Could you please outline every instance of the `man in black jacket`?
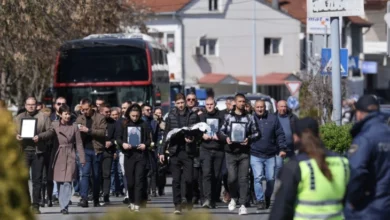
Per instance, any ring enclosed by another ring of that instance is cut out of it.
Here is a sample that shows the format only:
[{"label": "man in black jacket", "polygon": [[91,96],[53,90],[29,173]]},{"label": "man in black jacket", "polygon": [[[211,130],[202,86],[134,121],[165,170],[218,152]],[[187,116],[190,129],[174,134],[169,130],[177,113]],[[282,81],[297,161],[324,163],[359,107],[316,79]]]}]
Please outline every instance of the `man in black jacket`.
[{"label": "man in black jacket", "polygon": [[106,138],[105,147],[103,152],[102,167],[103,190],[104,200],[105,204],[110,202],[109,197],[111,181],[111,171],[113,158],[116,151],[115,138],[115,123],[117,122],[110,117],[111,111],[110,106],[109,106],[105,104],[101,104],[99,110],[100,110],[100,114],[104,115],[107,123]]},{"label": "man in black jacket", "polygon": [[173,195],[173,200],[175,207],[175,214],[181,214],[181,205],[182,201],[181,196],[181,177],[185,178],[186,188],[187,209],[191,210],[192,206],[193,186],[192,188],[193,163],[193,159],[195,152],[195,137],[177,135],[170,139],[168,149],[166,145],[167,135],[170,130],[177,128],[181,128],[186,126],[190,126],[199,122],[199,118],[197,114],[189,110],[185,105],[184,95],[179,93],[175,98],[175,107],[169,114],[166,120],[166,125],[162,147],[160,148],[159,157],[161,163],[163,163],[165,159],[164,151],[168,150],[170,157],[170,167],[173,179],[172,181]]},{"label": "man in black jacket", "polygon": [[[248,186],[249,159],[250,147],[251,142],[257,140],[259,136],[258,130],[254,122],[254,118],[245,111],[245,96],[241,94],[237,94],[235,97],[235,108],[225,117],[225,121],[220,130],[219,139],[226,140],[225,153],[228,172],[228,181],[230,194],[232,198],[228,207],[230,211],[234,211],[236,208],[236,202],[239,198],[241,206],[239,210],[239,215],[243,215],[247,214],[247,209],[245,206],[247,199],[249,187]],[[245,140],[232,140],[236,132],[245,132]]]},{"label": "man in black jacket", "polygon": [[220,173],[222,165],[224,159],[223,142],[218,138],[217,134],[223,123],[225,114],[221,111],[215,108],[216,104],[214,99],[210,97],[205,100],[206,109],[206,113],[200,115],[201,122],[206,122],[211,127],[211,131],[209,131],[203,135],[203,138],[200,151],[200,158],[202,166],[203,178],[203,190],[205,202],[201,205],[205,208],[215,208],[216,199],[219,195],[219,192],[217,190],[217,181],[220,180]]}]

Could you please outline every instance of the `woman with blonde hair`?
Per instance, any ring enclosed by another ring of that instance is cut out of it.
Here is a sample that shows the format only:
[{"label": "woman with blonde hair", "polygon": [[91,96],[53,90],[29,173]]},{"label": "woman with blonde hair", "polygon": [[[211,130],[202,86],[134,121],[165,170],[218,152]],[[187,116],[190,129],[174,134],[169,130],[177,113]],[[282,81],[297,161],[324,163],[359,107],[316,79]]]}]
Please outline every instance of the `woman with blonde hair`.
[{"label": "woman with blonde hair", "polygon": [[319,131],[319,127],[317,121],[311,118],[305,118],[295,122],[294,141],[299,153],[283,166],[275,183],[276,194],[276,198],[271,212],[270,219],[277,220],[302,219],[320,219],[339,220],[343,219],[342,215],[343,207],[343,199],[346,192],[346,188],[349,178],[349,165],[347,159],[337,154],[326,149],[320,138]]}]

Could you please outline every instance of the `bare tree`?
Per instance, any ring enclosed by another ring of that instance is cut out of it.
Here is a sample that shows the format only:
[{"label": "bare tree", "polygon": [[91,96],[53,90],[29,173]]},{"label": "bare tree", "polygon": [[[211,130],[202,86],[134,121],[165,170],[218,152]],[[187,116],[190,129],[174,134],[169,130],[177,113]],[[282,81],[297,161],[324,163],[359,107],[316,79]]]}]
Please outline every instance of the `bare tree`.
[{"label": "bare tree", "polygon": [[[298,75],[302,81],[300,96],[300,110],[301,114],[307,116],[314,117],[321,123],[326,123],[332,120],[333,103],[331,75],[321,75],[321,71],[323,68],[321,65],[321,59],[312,57],[309,61],[310,62],[311,72],[301,71]],[[346,84],[345,80],[342,80],[342,94],[344,95],[346,91]]]},{"label": "bare tree", "polygon": [[33,94],[39,98],[41,98],[45,90],[49,85],[53,70],[53,64],[55,63],[56,51],[62,42],[77,38],[81,38],[94,33],[113,33],[122,32],[121,27],[138,26],[144,27],[143,22],[147,17],[149,13],[149,9],[135,0],[126,1],[110,0],[101,1],[91,0],[24,0],[12,1],[4,0],[0,2],[0,71],[1,75],[0,86],[0,98],[10,100],[16,104],[20,104],[23,97],[28,94]]}]

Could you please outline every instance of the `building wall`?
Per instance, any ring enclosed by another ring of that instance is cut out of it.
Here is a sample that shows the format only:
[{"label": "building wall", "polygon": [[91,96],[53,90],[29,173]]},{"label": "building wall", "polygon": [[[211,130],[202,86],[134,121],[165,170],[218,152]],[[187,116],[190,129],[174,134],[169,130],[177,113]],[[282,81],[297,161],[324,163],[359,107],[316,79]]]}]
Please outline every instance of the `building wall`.
[{"label": "building wall", "polygon": [[[249,1],[243,1],[219,0],[220,11],[209,11],[208,1],[194,1],[183,10],[184,37],[185,51],[184,49],[186,83],[191,84],[196,83],[199,78],[208,73],[227,73],[234,76],[247,75],[251,75],[253,70],[253,2]],[[260,75],[272,72],[291,72],[300,70],[300,34],[301,26],[300,22],[281,12],[273,9],[271,7],[260,2],[256,3],[256,36],[257,44],[256,48],[257,56],[256,62],[257,68],[257,75]],[[196,56],[196,49],[199,45],[202,37],[205,39],[217,39],[215,55],[209,55]],[[281,38],[281,43],[279,49],[281,54],[264,55],[264,38]]]},{"label": "building wall", "polygon": [[367,20],[374,24],[368,31],[364,36],[364,40],[367,41],[386,41],[386,24],[384,20],[384,16],[386,13],[386,9],[382,9],[384,10],[367,10],[365,11],[366,17]]},{"label": "building wall", "polygon": [[[182,78],[182,68],[181,64],[182,56],[182,33],[180,21],[173,15],[159,15],[152,18],[146,22],[148,29],[149,34],[154,37],[163,44],[167,46],[169,50],[168,57],[168,61],[170,72],[174,74],[175,78],[175,81],[181,82]],[[169,43],[173,43],[173,46],[169,45]]]}]

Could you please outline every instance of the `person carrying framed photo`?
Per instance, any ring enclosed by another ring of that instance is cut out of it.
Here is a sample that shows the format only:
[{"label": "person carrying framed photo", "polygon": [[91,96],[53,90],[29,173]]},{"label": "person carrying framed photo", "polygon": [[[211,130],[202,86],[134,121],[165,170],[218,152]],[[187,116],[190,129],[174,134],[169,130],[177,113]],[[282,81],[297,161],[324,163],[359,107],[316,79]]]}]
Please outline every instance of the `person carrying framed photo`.
[{"label": "person carrying framed photo", "polygon": [[126,175],[129,201],[130,205],[128,206],[132,211],[139,212],[143,197],[146,185],[146,178],[147,172],[146,168],[148,161],[148,157],[147,150],[151,143],[151,131],[148,124],[141,119],[142,110],[138,104],[132,104],[127,110],[124,116],[125,118],[119,132],[123,132],[122,138],[117,138],[117,143],[124,155],[124,167]]},{"label": "person carrying framed photo", "polygon": [[247,214],[247,210],[246,205],[249,187],[248,186],[248,182],[250,159],[250,144],[259,138],[259,132],[257,127],[255,124],[253,116],[245,111],[245,106],[246,102],[244,94],[237,94],[235,97],[235,101],[236,105],[230,113],[225,116],[225,121],[220,130],[219,135],[219,140],[226,140],[225,150],[226,164],[228,172],[228,184],[231,200],[227,208],[231,211],[234,211],[238,201],[241,206],[239,210],[239,215],[243,215]]}]

